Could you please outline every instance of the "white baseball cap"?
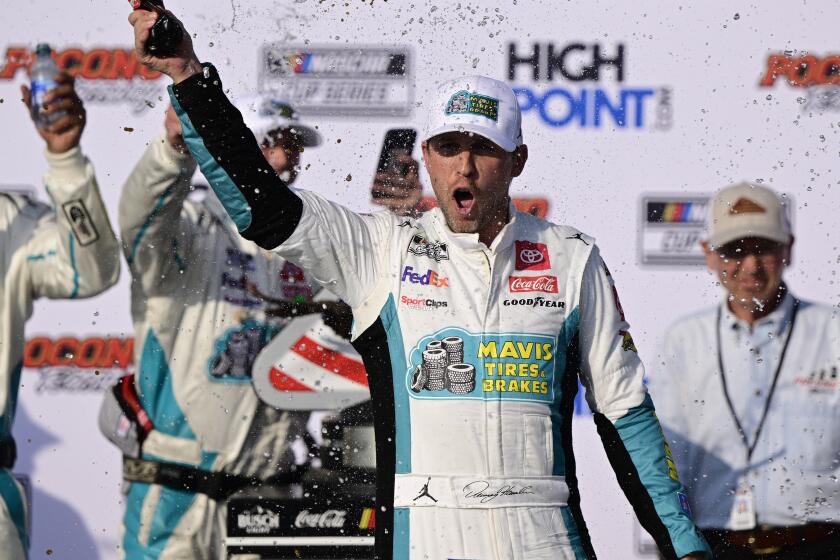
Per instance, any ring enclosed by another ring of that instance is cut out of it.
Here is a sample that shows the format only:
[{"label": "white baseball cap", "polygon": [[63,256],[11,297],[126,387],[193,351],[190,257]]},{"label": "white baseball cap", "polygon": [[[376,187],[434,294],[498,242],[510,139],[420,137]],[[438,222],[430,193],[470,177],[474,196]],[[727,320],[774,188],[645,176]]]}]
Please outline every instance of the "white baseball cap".
[{"label": "white baseball cap", "polygon": [[300,122],[292,105],[283,99],[269,95],[255,95],[237,99],[236,106],[242,114],[245,123],[255,136],[259,143],[273,140],[270,133],[282,130],[287,130],[299,137],[304,147],[314,147],[320,145],[322,141],[321,135],[314,129]]},{"label": "white baseball cap", "polygon": [[513,90],[505,83],[488,77],[475,75],[459,78],[442,84],[439,88],[433,103],[428,112],[428,119],[423,141],[450,131],[471,132],[487,138],[507,151],[512,152],[523,143],[520,108]]},{"label": "white baseball cap", "polygon": [[776,192],[763,186],[743,182],[723,188],[715,196],[712,202],[712,221],[710,225],[709,243],[714,247],[719,247],[733,241],[749,237],[759,237],[787,244],[791,241],[791,228],[783,202]]}]

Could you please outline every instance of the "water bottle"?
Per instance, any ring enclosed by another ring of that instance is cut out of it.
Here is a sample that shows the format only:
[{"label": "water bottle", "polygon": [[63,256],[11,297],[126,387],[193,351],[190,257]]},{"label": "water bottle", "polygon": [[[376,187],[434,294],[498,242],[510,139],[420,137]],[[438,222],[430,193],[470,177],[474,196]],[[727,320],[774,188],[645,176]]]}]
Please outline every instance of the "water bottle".
[{"label": "water bottle", "polygon": [[61,117],[65,112],[54,113],[48,117],[42,114],[45,94],[57,86],[54,80],[55,75],[59,73],[58,67],[52,56],[51,47],[45,43],[41,43],[36,46],[35,54],[36,58],[32,65],[30,74],[31,80],[31,111],[37,126],[43,127]]}]

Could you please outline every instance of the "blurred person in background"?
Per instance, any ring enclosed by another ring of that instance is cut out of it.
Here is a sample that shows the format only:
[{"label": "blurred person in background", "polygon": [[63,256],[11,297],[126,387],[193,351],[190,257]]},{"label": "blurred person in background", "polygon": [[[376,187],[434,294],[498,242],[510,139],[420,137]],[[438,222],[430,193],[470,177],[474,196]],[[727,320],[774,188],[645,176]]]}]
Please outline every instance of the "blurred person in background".
[{"label": "blurred person in background", "polygon": [[[136,374],[129,384],[152,427],[143,438],[140,457],[124,458],[124,474],[128,484],[120,555],[130,559],[216,559],[223,556],[226,530],[225,500],[236,490],[265,483],[284,484],[294,479],[296,463],[292,446],[295,439],[306,438],[307,411],[281,411],[263,403],[250,384],[255,357],[288,321],[273,318],[263,293],[285,299],[288,314],[311,301],[317,290],[299,267],[243,238],[212,190],[191,185],[196,164],[184,141],[181,123],[170,106],[165,117],[165,136],[153,140],[123,187],[119,217],[124,252],[132,277],[132,313],[136,336]],[[314,129],[300,122],[290,104],[267,95],[245,98],[238,104],[259,142],[259,149],[273,172],[289,185],[298,177],[303,150],[320,145],[322,136]],[[401,210],[420,190],[415,171],[408,181],[387,175],[377,176],[375,187],[394,193],[386,202]],[[166,467],[176,480],[143,479],[142,471]],[[335,326],[334,317],[324,316],[326,324]]]},{"label": "blurred person in background", "polygon": [[[45,156],[48,166],[44,184],[52,205],[44,204],[24,195],[0,192],[0,265],[3,269],[0,287],[0,552],[3,559],[16,560],[27,558],[29,546],[26,499],[22,488],[11,473],[17,455],[12,433],[25,339],[23,326],[32,313],[34,300],[43,297],[54,299],[79,299],[97,295],[116,283],[119,275],[119,248],[100,195],[92,165],[78,146],[86,124],[85,109],[75,90],[73,78],[63,73],[55,77],[56,87],[47,93],[38,116],[44,124],[35,128],[46,144]],[[28,111],[32,92],[23,85],[21,91]]]},{"label": "blurred person in background", "polygon": [[522,137],[520,108],[510,86],[488,77],[470,76],[444,83],[431,103],[421,149],[440,207],[415,218],[398,218],[385,212],[359,215],[312,192],[290,189],[280,176],[268,172],[266,161],[240,112],[228,101],[215,67],[199,64],[187,32],[172,57],[156,58],[145,44],[157,15],[140,9],[130,16],[141,62],[172,77],[170,96],[185,130],[186,143],[243,237],[298,263],[354,309],[353,341],[367,369],[374,410],[377,466],[376,556],[381,559],[440,558],[522,559],[595,558],[580,508],[571,438],[571,415],[579,377],[587,388],[587,397],[613,468],[639,518],[668,558],[707,558],[708,547],[687,513],[687,502],[643,382],[644,369],[635,350],[610,274],[591,238],[571,227],[554,225],[514,209],[509,198],[510,182],[521,174],[529,154]]},{"label": "blurred person in background", "polygon": [[791,261],[793,237],[785,209],[785,199],[769,188],[744,182],[720,190],[712,201],[709,239],[703,242],[707,267],[718,279],[726,297],[719,304],[678,321],[668,329],[660,355],[664,365],[651,375],[650,387],[658,405],[657,411],[689,492],[695,517],[718,559],[840,559],[840,506],[837,481],[840,470],[840,322],[836,308],[796,298],[782,278]]}]

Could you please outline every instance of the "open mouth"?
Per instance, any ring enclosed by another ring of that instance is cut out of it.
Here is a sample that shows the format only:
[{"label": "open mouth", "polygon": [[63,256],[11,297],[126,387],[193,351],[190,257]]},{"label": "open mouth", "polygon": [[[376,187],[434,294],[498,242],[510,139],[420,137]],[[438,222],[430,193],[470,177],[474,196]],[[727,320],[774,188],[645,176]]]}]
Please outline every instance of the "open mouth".
[{"label": "open mouth", "polygon": [[469,215],[473,207],[475,200],[473,193],[469,189],[463,188],[459,188],[454,191],[453,196],[455,201],[455,205],[459,215],[464,216]]}]

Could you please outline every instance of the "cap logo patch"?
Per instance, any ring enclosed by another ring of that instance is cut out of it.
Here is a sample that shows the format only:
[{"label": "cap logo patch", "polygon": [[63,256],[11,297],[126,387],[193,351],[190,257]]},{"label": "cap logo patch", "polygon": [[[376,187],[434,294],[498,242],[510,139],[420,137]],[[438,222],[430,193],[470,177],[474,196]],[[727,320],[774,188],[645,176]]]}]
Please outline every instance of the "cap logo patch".
[{"label": "cap logo patch", "polygon": [[447,103],[445,110],[445,115],[460,114],[473,114],[482,116],[490,119],[493,121],[498,121],[498,107],[499,103],[498,99],[474,93],[469,92],[465,90],[461,90],[452,95]]},{"label": "cap logo patch", "polygon": [[766,209],[752,200],[745,198],[740,198],[730,207],[729,214],[732,215],[736,214],[759,213],[761,214],[766,213]]}]

